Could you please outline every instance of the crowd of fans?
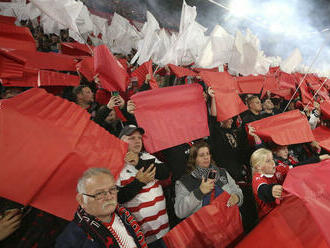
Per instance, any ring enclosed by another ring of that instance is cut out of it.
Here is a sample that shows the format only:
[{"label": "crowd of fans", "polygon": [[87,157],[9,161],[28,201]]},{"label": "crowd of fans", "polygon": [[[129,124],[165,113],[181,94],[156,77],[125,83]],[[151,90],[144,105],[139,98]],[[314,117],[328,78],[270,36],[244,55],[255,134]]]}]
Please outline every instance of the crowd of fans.
[{"label": "crowd of fans", "polygon": [[[56,247],[148,247],[166,247],[162,237],[172,228],[210,202],[225,191],[229,194],[228,207],[236,205],[240,208],[245,233],[250,232],[264,216],[276,206],[276,200],[281,198],[283,189],[282,185],[287,172],[293,167],[309,163],[314,163],[330,158],[328,154],[316,142],[286,146],[263,142],[248,123],[282,113],[287,103],[284,99],[267,94],[262,100],[259,95],[241,95],[248,108],[246,112],[222,122],[217,121],[217,114],[214,91],[198,77],[178,78],[165,66],[165,74],[155,76],[159,87],[168,87],[187,83],[197,83],[203,86],[205,101],[207,107],[210,136],[163,150],[156,154],[150,154],[144,150],[142,138],[145,130],[138,126],[134,116],[135,104],[129,97],[139,91],[150,90],[149,82],[152,75],[148,75],[141,88],[131,82],[126,92],[115,92],[107,93],[107,104],[104,104],[104,96],[99,103],[100,96],[104,94],[104,90],[98,88],[98,76],[91,83],[79,73],[81,85],[74,87],[63,87],[62,92],[57,94],[75,103],[90,113],[91,119],[111,134],[128,143],[128,151],[125,157],[125,165],[116,183],[108,169],[94,168],[87,170],[78,183],[77,200],[80,206],[72,222],[68,226],[66,221],[37,209],[23,206],[2,198],[0,206],[0,247],[47,247],[54,246],[56,241]],[[29,27],[36,41],[38,50],[44,52],[60,52],[60,42],[71,42],[67,30],[62,30],[60,37],[54,34],[44,35],[40,26],[32,27],[31,23],[21,23]],[[312,128],[321,125],[329,125],[320,119],[320,107],[316,102],[312,111],[306,110],[306,114]],[[17,87],[2,87],[2,99],[11,98],[28,89]],[[286,111],[294,110],[298,106],[293,102]],[[128,64],[128,69],[131,73],[137,66]],[[248,140],[248,136],[253,137],[253,144]],[[119,59],[125,56],[116,55]]]}]

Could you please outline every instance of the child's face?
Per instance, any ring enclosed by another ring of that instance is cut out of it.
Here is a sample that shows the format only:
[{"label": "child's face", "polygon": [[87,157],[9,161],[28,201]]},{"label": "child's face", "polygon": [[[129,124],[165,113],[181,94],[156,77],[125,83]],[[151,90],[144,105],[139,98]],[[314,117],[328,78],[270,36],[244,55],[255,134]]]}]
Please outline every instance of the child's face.
[{"label": "child's face", "polygon": [[269,153],[266,158],[266,160],[260,167],[260,171],[261,169],[262,174],[274,174],[275,172],[275,162],[274,162],[272,153]]},{"label": "child's face", "polygon": [[287,146],[283,146],[279,148],[275,151],[274,150],[275,155],[281,158],[286,159],[287,159],[289,154],[288,152],[288,148]]}]

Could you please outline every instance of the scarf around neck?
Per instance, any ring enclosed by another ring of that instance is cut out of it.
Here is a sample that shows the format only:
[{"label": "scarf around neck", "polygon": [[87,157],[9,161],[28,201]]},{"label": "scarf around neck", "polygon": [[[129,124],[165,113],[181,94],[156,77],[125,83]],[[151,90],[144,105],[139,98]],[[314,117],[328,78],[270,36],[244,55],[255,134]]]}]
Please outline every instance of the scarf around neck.
[{"label": "scarf around neck", "polygon": [[[87,213],[79,206],[76,212],[73,220],[77,225],[83,229],[86,234],[98,243],[102,245],[102,247],[109,248],[113,248],[122,247],[119,243],[118,237],[114,231],[110,231],[100,220],[93,216]],[[117,206],[115,212],[121,220],[125,227],[127,231],[133,238],[138,248],[148,248],[144,236],[137,222],[133,216],[125,208]]]}]

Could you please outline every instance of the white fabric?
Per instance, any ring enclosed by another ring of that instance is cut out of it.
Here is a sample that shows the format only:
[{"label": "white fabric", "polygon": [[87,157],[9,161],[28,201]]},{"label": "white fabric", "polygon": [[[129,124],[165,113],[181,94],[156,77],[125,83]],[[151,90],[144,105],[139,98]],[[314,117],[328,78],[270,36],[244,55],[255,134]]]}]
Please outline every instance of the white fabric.
[{"label": "white fabric", "polygon": [[[111,227],[115,231],[118,236],[119,239],[121,240],[120,247],[125,248],[136,248],[136,245],[133,238],[127,231],[124,224],[123,224],[121,220],[117,214],[115,214],[114,219],[114,221]],[[123,246],[121,245],[122,243],[123,245]]]},{"label": "white fabric", "polygon": [[297,47],[290,55],[287,59],[283,61],[280,65],[281,70],[287,73],[291,74],[301,63],[303,59],[300,51]]}]

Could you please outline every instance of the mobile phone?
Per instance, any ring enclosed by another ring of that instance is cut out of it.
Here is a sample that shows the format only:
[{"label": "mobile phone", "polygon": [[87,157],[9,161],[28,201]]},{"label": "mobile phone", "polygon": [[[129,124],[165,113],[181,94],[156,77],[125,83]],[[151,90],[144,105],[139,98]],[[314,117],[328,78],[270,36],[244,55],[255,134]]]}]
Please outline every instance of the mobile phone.
[{"label": "mobile phone", "polygon": [[113,96],[119,96],[119,92],[117,91],[112,91],[111,94]]},{"label": "mobile phone", "polygon": [[210,170],[208,176],[209,179],[215,179],[216,177],[216,171],[214,170]]},{"label": "mobile phone", "polygon": [[153,165],[155,162],[155,158],[152,159],[144,160],[142,162],[142,167],[146,169],[150,167],[152,163]]}]

